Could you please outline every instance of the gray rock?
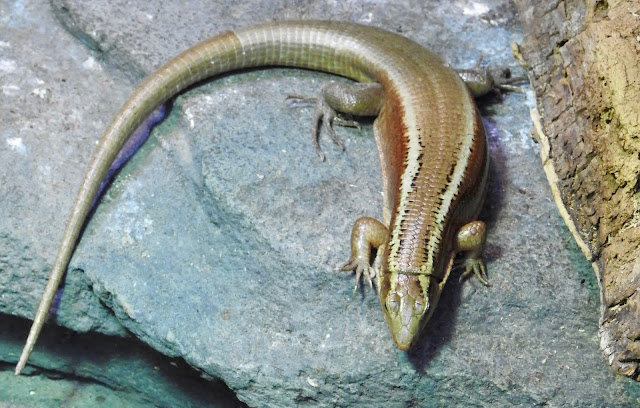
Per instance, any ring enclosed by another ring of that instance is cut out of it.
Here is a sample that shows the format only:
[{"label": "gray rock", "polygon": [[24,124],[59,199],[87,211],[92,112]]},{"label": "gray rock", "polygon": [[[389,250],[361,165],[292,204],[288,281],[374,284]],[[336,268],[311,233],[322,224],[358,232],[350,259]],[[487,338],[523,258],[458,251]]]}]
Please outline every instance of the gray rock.
[{"label": "gray rock", "polygon": [[[321,164],[310,144],[310,110],[289,107],[284,98],[291,93],[314,94],[330,76],[285,68],[231,74],[193,89],[177,98],[171,113],[114,182],[87,227],[73,259],[56,322],[75,330],[122,335],[127,331],[168,356],[180,357],[208,378],[222,379],[249,406],[444,405],[632,405],[640,395],[638,384],[614,376],[599,352],[597,334],[598,302],[595,278],[556,212],[529,133],[530,123],[525,95],[517,94],[482,101],[493,157],[491,188],[484,216],[490,226],[487,258],[492,287],[485,288],[475,282],[451,280],[420,344],[408,354],[394,348],[376,296],[367,286],[352,294],[353,278],[333,269],[348,256],[351,223],[361,215],[381,215],[381,182],[370,128],[338,130],[346,145],[346,153],[322,138],[328,161]],[[4,164],[0,188],[0,246],[9,250],[0,255],[0,312],[31,318],[52,261],[76,190],[99,134],[139,79],[176,53],[217,32],[259,21],[288,18],[327,18],[364,22],[401,32],[432,48],[455,66],[473,66],[481,56],[493,66],[514,65],[507,43],[520,39],[509,2],[375,3],[343,2],[333,8],[323,2],[291,5],[280,2],[248,2],[232,7],[210,2],[170,3],[52,1],[52,9],[40,12],[31,2],[5,4],[0,18],[9,25],[11,41],[0,49],[2,91],[0,161]],[[52,21],[52,15],[81,42],[75,41]]]},{"label": "gray rock", "polygon": [[9,403],[20,403],[20,406],[35,408],[58,408],[62,406],[89,407],[93,406],[139,408],[164,407],[196,407],[200,408],[245,407],[222,381],[203,378],[181,359],[170,359],[138,341],[93,333],[81,334],[50,325],[38,345],[38,350],[21,376],[15,376],[13,372],[16,357],[21,351],[24,334],[28,329],[30,321],[3,314],[0,323],[0,407],[6,408]]},{"label": "gray rock", "polygon": [[[116,100],[123,100],[131,90],[131,84],[123,84],[123,75],[106,72],[97,58],[65,32],[53,18],[49,9],[36,2],[0,2],[0,24],[3,28],[0,40],[0,150],[0,212],[3,216],[0,231],[0,312],[31,318],[57,250],[69,210],[98,136],[118,108]],[[62,324],[77,331],[97,330],[108,334],[125,335],[123,327],[89,290],[90,283],[84,275],[71,271],[67,277],[67,296],[63,297],[57,320]]]}]

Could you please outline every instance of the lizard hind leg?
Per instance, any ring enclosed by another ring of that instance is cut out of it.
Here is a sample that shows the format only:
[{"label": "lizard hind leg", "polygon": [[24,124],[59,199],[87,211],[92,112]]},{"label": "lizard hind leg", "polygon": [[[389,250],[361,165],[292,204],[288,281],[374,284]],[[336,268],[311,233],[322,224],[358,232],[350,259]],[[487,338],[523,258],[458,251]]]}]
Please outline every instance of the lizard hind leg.
[{"label": "lizard hind leg", "polygon": [[315,103],[313,118],[312,139],[314,147],[323,162],[326,158],[319,144],[319,129],[321,124],[326,128],[332,140],[344,151],[344,145],[334,130],[333,125],[352,127],[359,127],[358,122],[340,115],[373,116],[378,115],[384,100],[384,93],[381,85],[377,83],[357,83],[331,82],[323,86],[317,97],[309,97],[298,95],[290,95],[287,99],[295,101],[310,102]]}]

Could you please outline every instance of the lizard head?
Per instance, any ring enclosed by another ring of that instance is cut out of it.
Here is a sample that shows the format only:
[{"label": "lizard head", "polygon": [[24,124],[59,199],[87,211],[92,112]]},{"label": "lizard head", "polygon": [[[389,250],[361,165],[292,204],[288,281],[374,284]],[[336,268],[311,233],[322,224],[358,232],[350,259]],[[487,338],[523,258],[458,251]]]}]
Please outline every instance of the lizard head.
[{"label": "lizard head", "polygon": [[398,348],[406,351],[411,347],[430,318],[434,310],[441,293],[442,285],[437,280],[430,276],[399,273],[390,273],[385,285],[381,289],[381,301],[385,316],[395,343]]}]

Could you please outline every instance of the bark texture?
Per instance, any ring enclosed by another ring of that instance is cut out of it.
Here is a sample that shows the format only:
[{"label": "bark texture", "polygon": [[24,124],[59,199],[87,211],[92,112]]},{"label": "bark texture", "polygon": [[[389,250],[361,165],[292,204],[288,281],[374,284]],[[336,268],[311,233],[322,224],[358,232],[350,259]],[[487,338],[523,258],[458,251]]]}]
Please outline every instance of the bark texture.
[{"label": "bark texture", "polygon": [[536,97],[540,121],[538,131],[542,147],[542,158],[559,207],[569,226],[598,275],[601,292],[600,345],[615,371],[638,380],[640,375],[640,134],[640,60],[640,1],[572,0],[516,0],[525,37],[520,51],[528,67]]}]

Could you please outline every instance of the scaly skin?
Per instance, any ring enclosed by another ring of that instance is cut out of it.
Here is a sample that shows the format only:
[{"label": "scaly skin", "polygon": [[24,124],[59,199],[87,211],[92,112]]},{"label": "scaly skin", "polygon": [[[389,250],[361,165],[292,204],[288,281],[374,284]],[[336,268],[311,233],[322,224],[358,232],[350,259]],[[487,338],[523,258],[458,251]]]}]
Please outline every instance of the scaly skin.
[{"label": "scaly skin", "polygon": [[[106,130],[95,152],[77,196],[53,267],[24,349],[16,368],[16,375],[23,369],[41,330],[57,288],[66,269],[94,199],[109,169],[128,136],[158,107],[190,85],[217,74],[242,68],[274,65],[300,67],[329,72],[363,82],[376,82],[384,95],[370,112],[341,102],[328,103],[330,107],[341,112],[379,114],[373,126],[383,174],[384,224],[378,222],[368,234],[369,218],[359,223],[359,231],[354,227],[350,268],[375,279],[382,305],[396,343],[402,349],[409,348],[431,314],[450,271],[455,253],[469,247],[473,254],[466,269],[482,276],[485,270],[479,257],[480,245],[467,245],[465,239],[456,238],[459,230],[475,219],[482,203],[487,175],[487,148],[481,121],[469,91],[455,72],[442,64],[439,58],[419,45],[399,35],[378,29],[349,23],[301,21],[263,24],[232,33],[225,33],[198,44],[173,59],[146,79],[127,101]],[[373,247],[379,247],[378,256],[372,268],[367,255]],[[471,241],[484,241],[484,224],[476,222],[480,232]],[[330,110],[320,112],[316,119],[327,114]]]}]

